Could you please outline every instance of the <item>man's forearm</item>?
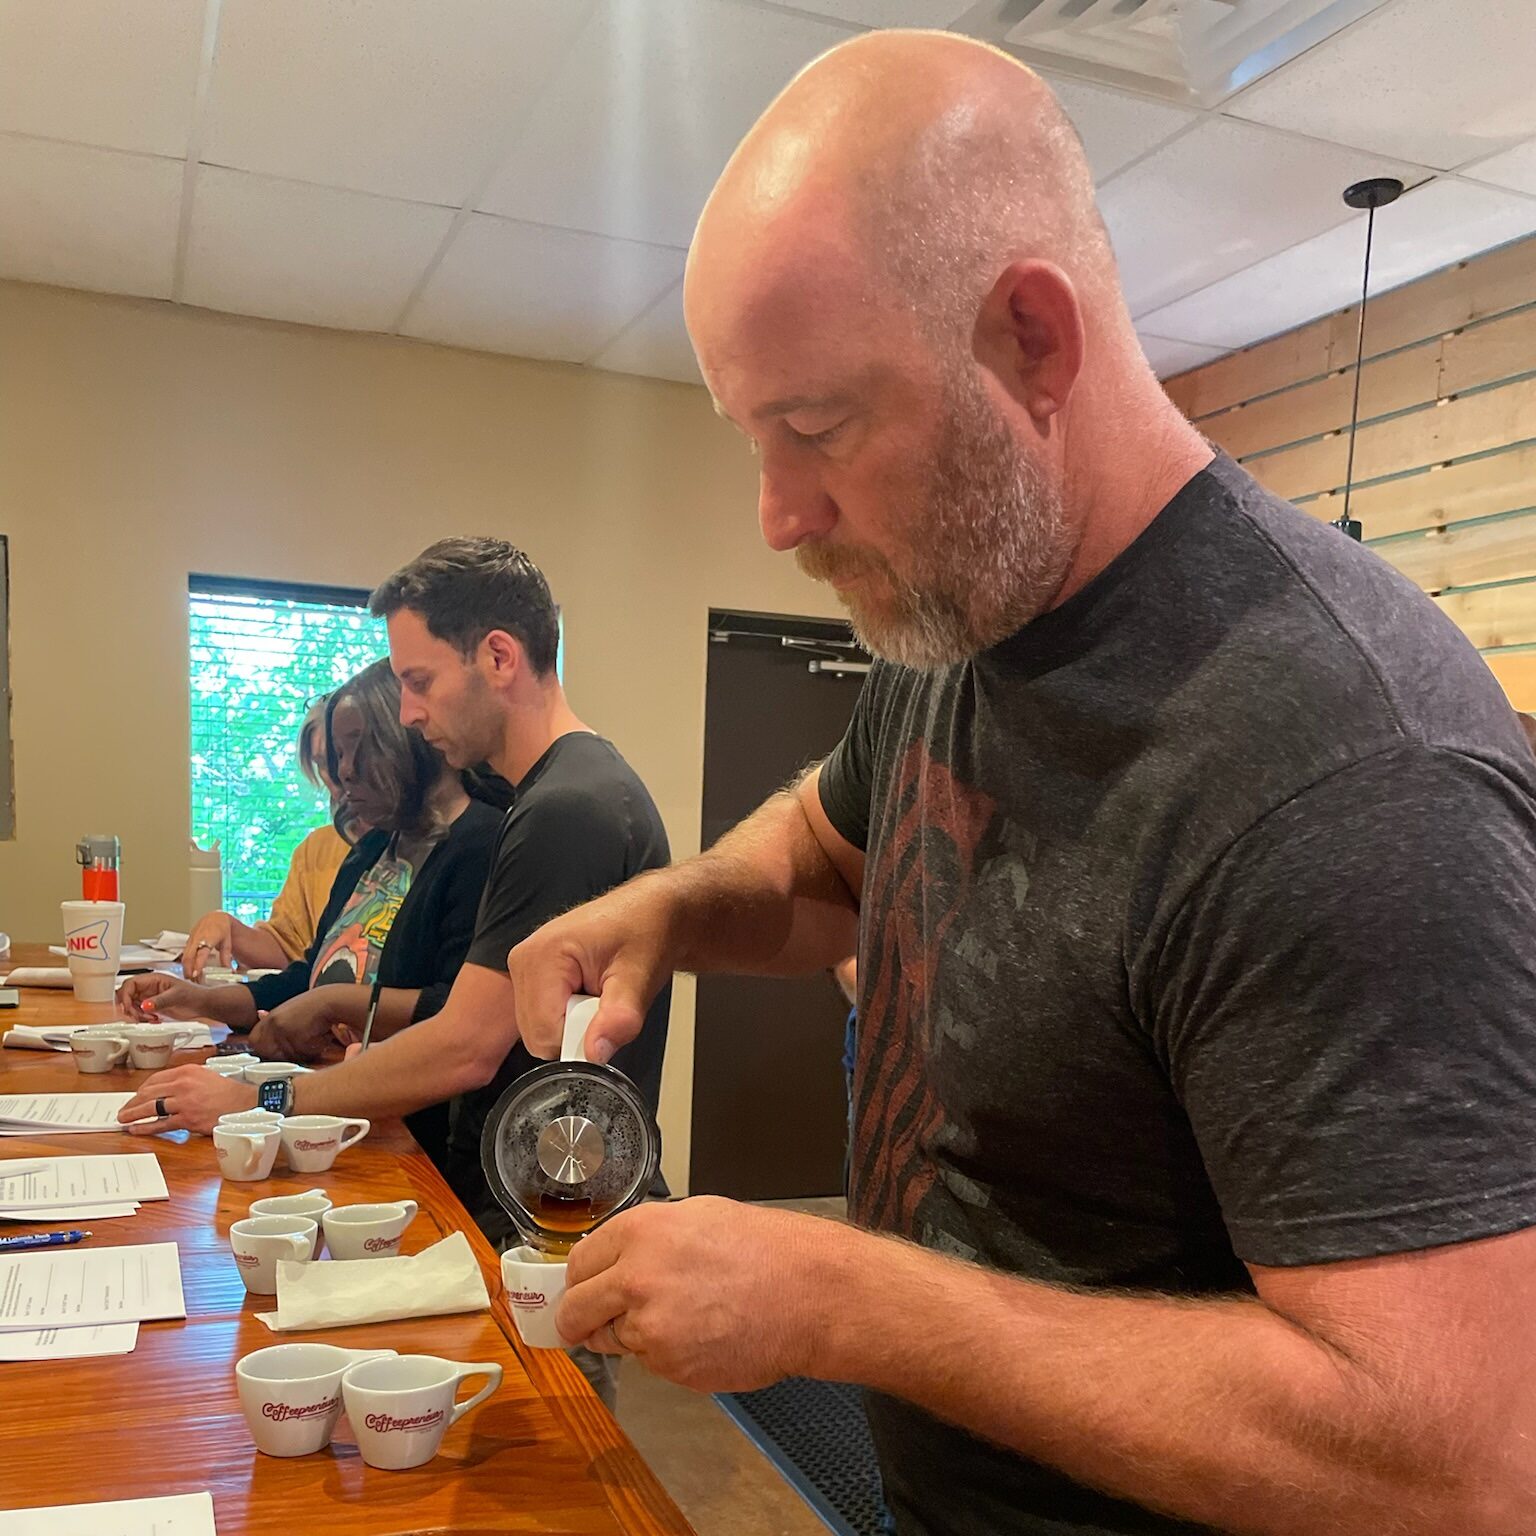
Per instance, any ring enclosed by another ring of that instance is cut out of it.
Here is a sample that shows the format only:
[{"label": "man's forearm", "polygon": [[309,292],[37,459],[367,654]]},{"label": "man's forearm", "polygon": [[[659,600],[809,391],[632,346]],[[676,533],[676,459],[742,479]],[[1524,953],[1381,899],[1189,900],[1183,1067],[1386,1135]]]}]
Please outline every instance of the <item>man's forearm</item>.
[{"label": "man's forearm", "polygon": [[[370,1040],[382,1041],[411,1025],[421,989],[383,988],[380,992]],[[329,1010],[338,1022],[361,1032],[366,1026],[372,987],[367,985],[345,984],[328,988],[326,999]]]},{"label": "man's forearm", "polygon": [[677,969],[704,973],[724,971],[773,975],[800,975],[829,967],[852,951],[857,937],[857,901],[813,834],[794,791],[774,796],[706,853],[633,883],[637,891],[651,881],[665,898]]},{"label": "man's forearm", "polygon": [[341,1064],[294,1079],[295,1112],[359,1114],[374,1118],[402,1115],[448,1099],[489,1081],[517,1038],[511,1026],[510,983],[505,975],[469,963],[462,967],[442,1011]]},{"label": "man's forearm", "polygon": [[808,1369],[819,1377],[856,1383],[912,1402],[947,1421],[1122,1498],[1243,1536],[1313,1536],[1322,1531],[1370,1531],[1377,1536],[1417,1536],[1486,1529],[1471,1513],[1477,1468],[1438,1436],[1430,1413],[1408,1383],[1386,1381],[1252,1298],[1201,1300],[1071,1292],[978,1269],[903,1243],[859,1233],[828,1247],[827,1270],[807,1291],[840,1298],[836,1315],[824,1318]]}]

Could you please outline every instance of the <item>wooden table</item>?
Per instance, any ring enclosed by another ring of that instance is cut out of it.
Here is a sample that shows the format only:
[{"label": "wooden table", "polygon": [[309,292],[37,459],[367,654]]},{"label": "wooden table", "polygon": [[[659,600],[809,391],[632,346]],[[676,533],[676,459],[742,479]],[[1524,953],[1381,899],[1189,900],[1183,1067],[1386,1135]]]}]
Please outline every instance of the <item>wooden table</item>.
[{"label": "wooden table", "polygon": [[[143,1204],[135,1217],[95,1222],[93,1245],[176,1241],[189,1317],[183,1322],[142,1323],[136,1350],[126,1356],[43,1363],[0,1363],[0,1510],[211,1490],[220,1536],[293,1536],[310,1528],[371,1536],[484,1531],[690,1533],[690,1527],[576,1369],[561,1351],[528,1350],[517,1338],[500,1282],[498,1259],[436,1170],[398,1121],[383,1122],[323,1175],[293,1175],[281,1170],[262,1183],[222,1182],[209,1138],[179,1132],[143,1139],[110,1133],[0,1139],[0,1157],[155,1151],[164,1170],[171,1199]],[[323,1186],[336,1204],[415,1197],[421,1212],[405,1236],[404,1251],[415,1252],[454,1230],[464,1230],[482,1267],[493,1306],[484,1313],[276,1335],[254,1318],[274,1300],[247,1296],[229,1253],[227,1231],[254,1199]],[[506,1373],[497,1393],[448,1432],[436,1460],[410,1471],[380,1471],[362,1463],[345,1417],[329,1450],[300,1458],[273,1459],[256,1452],[238,1405],[233,1372],[238,1357],[289,1338],[428,1353],[463,1361],[497,1361]],[[0,1050],[0,1092],[128,1091],[149,1075],[129,1070],[82,1076],[67,1053]],[[70,993],[28,989],[19,1009],[0,1012],[0,1032],[15,1022],[36,1025],[111,1019],[113,1007],[78,1004]],[[19,946],[8,965],[60,963],[39,946]],[[47,1229],[6,1223],[6,1234]],[[207,1051],[182,1053],[175,1061],[198,1060]]]}]

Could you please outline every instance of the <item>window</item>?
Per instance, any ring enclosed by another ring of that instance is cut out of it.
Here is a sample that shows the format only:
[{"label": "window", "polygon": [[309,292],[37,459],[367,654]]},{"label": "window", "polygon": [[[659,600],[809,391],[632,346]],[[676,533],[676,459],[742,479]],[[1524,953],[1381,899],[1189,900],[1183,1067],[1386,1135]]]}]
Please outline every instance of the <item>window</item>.
[{"label": "window", "polygon": [[366,612],[366,591],[251,582],[195,575],[189,579],[189,657],[192,833],[201,847],[221,842],[225,908],[245,923],[266,917],[300,839],[330,816],[325,798],[297,770],[297,732],[311,702],[388,652],[385,626]]},{"label": "window", "polygon": [[9,667],[8,570],[7,538],[0,534],[0,840],[15,837]]}]

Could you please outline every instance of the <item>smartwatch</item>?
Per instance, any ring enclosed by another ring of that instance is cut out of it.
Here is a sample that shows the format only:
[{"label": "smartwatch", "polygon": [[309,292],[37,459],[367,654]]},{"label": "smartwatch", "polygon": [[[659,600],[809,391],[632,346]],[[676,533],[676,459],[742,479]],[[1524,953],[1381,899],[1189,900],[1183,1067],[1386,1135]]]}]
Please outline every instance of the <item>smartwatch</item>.
[{"label": "smartwatch", "polygon": [[272,1111],[285,1116],[290,1113],[293,1105],[294,1092],[291,1078],[271,1078],[258,1086],[258,1104],[261,1109]]}]

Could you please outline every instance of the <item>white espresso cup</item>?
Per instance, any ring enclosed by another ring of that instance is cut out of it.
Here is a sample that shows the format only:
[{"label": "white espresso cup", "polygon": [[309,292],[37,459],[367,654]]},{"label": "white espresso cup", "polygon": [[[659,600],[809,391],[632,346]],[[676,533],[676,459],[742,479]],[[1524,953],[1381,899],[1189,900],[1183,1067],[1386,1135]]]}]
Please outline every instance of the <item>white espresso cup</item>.
[{"label": "white espresso cup", "polygon": [[314,1221],[319,1226],[325,1213],[332,1208],[332,1202],[321,1188],[298,1194],[265,1197],[250,1204],[249,1215],[253,1217],[268,1216],[296,1216]]},{"label": "white espresso cup", "polygon": [[[497,1389],[503,1377],[502,1367],[495,1363],[461,1363],[424,1355],[406,1355],[364,1362],[350,1367],[342,1377],[342,1398],[361,1456],[368,1465],[383,1469],[402,1469],[421,1465],[434,1457],[448,1428]],[[462,1403],[455,1400],[460,1381],[479,1374],[490,1378],[481,1390]]]},{"label": "white espresso cup", "polygon": [[313,1114],[286,1117],[281,1132],[284,1154],[290,1169],[296,1172],[316,1172],[330,1169],[340,1152],[354,1145],[368,1134],[372,1124],[367,1119]]},{"label": "white espresso cup", "polygon": [[545,1262],[531,1246],[508,1250],[501,1258],[501,1273],[516,1326],[523,1343],[535,1348],[568,1348],[556,1329],[555,1313],[566,1288],[567,1266],[565,1262]]},{"label": "white espresso cup", "polygon": [[223,1114],[218,1119],[217,1124],[234,1128],[271,1126],[280,1130],[284,1117],[276,1111],[257,1108],[253,1109]]},{"label": "white espresso cup", "polygon": [[122,946],[125,908],[123,902],[70,900],[61,903],[66,956],[75,997],[82,1002],[104,1003],[113,1001]]},{"label": "white espresso cup", "polygon": [[206,1058],[203,1063],[204,1067],[224,1077],[241,1079],[247,1067],[259,1064],[259,1058],[249,1053],[223,1055],[214,1055]]},{"label": "white espresso cup", "polygon": [[230,1126],[216,1123],[212,1136],[222,1178],[236,1181],[253,1181],[267,1178],[272,1171],[280,1143],[280,1134],[276,1125],[251,1124]]},{"label": "white espresso cup", "polygon": [[254,1064],[248,1065],[243,1069],[243,1080],[252,1086],[259,1086],[266,1082],[283,1078],[291,1078],[305,1070],[295,1063],[258,1061]]},{"label": "white espresso cup", "polygon": [[256,1350],[237,1361],[236,1374],[239,1400],[255,1444],[262,1453],[276,1457],[300,1456],[318,1451],[330,1442],[341,1411],[340,1379],[348,1368],[369,1359],[394,1355],[394,1350],[354,1350],[321,1343],[287,1343]]},{"label": "white espresso cup", "polygon": [[276,1294],[277,1263],[282,1259],[306,1263],[312,1260],[318,1244],[318,1229],[312,1219],[294,1216],[260,1216],[247,1218],[233,1224],[230,1229],[230,1246],[238,1269],[248,1291],[259,1294]]},{"label": "white espresso cup", "polygon": [[179,1041],[187,1032],[177,1025],[135,1024],[124,1029],[128,1039],[130,1061],[134,1068],[142,1070],[160,1070],[166,1066]]},{"label": "white espresso cup", "polygon": [[375,1204],[359,1204],[334,1207],[325,1213],[322,1224],[332,1259],[345,1260],[391,1257],[399,1253],[403,1235],[419,1208],[414,1200]]},{"label": "white espresso cup", "polygon": [[68,1042],[78,1072],[88,1074],[97,1074],[106,1072],[125,1061],[129,1052],[129,1044],[124,1035],[75,1033]]}]

